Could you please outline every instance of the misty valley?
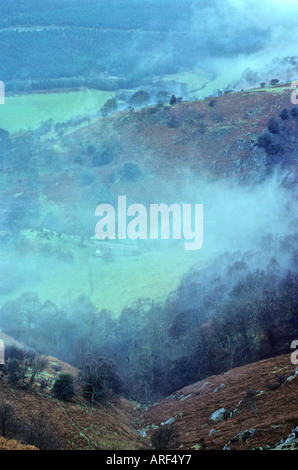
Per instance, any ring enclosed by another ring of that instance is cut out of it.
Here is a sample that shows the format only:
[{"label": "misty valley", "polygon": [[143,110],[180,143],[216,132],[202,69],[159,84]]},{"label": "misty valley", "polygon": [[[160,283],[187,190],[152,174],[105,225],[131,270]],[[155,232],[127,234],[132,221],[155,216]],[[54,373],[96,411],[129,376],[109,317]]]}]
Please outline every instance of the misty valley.
[{"label": "misty valley", "polygon": [[[286,443],[296,450],[298,445],[297,385],[298,373],[291,344],[298,340],[298,295],[297,169],[298,109],[296,93],[298,59],[295,48],[297,4],[288,0],[282,9],[277,1],[247,2],[241,0],[213,1],[105,0],[33,0],[16,2],[9,0],[0,5],[0,324],[0,450],[246,450],[279,448]],[[113,454],[116,463],[125,458]]]}]

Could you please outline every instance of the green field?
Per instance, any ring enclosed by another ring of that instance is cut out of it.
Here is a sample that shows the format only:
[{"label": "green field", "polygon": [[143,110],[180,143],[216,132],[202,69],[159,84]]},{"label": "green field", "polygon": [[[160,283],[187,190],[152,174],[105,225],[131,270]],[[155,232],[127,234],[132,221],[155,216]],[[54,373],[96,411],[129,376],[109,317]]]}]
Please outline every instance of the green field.
[{"label": "green field", "polygon": [[[136,256],[116,256],[108,260],[95,256],[95,247],[91,245],[83,247],[73,245],[66,242],[64,248],[66,253],[70,248],[74,258],[70,261],[63,260],[61,256],[49,251],[43,250],[24,254],[13,259],[2,252],[0,256],[10,289],[1,294],[2,303],[18,297],[25,292],[36,292],[42,301],[50,300],[61,306],[72,301],[81,295],[88,297],[99,310],[104,309],[111,310],[115,315],[119,314],[124,307],[131,306],[134,301],[141,297],[148,298],[158,301],[164,301],[170,292],[177,288],[181,278],[195,262],[203,264],[204,258],[201,251],[196,252],[184,251],[182,247],[160,249],[151,251],[147,250]],[[8,279],[14,276],[17,271],[23,282],[13,282]]]},{"label": "green field", "polygon": [[[64,265],[64,268],[59,270],[59,274],[50,278],[38,288],[42,300],[55,299],[58,303],[81,294],[88,296],[91,294],[90,299],[98,309],[110,309],[114,314],[118,314],[124,307],[129,306],[140,297],[153,299],[157,301],[164,301],[169,293],[178,286],[180,278],[194,262],[193,255],[175,250],[164,250],[145,253],[135,257],[116,257],[109,261],[99,258],[94,258],[92,251],[89,258],[78,260],[72,265]],[[90,279],[92,283],[92,293]]]},{"label": "green field", "polygon": [[213,95],[217,90],[221,90],[227,87],[227,85],[230,81],[230,71],[224,69],[220,71],[222,72],[215,77],[213,74],[202,69],[197,70],[167,75],[163,75],[162,79],[166,82],[174,82],[178,84],[182,84],[186,85],[189,98],[190,99],[200,100]]},{"label": "green field", "polygon": [[0,127],[12,133],[17,132],[22,129],[35,129],[39,127],[41,123],[51,119],[55,122],[64,122],[75,116],[86,114],[93,114],[99,111],[102,106],[109,98],[113,97],[113,93],[99,90],[83,89],[79,91],[43,93],[21,94],[5,97],[5,104],[0,106]]}]

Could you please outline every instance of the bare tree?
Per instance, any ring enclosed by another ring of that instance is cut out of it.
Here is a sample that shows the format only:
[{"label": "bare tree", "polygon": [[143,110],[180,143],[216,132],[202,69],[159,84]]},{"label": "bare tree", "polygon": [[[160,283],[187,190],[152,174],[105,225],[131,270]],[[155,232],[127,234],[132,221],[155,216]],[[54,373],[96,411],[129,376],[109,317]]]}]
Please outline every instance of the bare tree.
[{"label": "bare tree", "polygon": [[116,367],[113,361],[103,357],[97,357],[90,355],[86,355],[81,358],[79,367],[80,371],[79,379],[82,385],[83,395],[92,406],[97,402],[106,403],[109,397],[114,392],[119,391],[120,386],[116,371]]},{"label": "bare tree", "polygon": [[0,404],[0,432],[1,436],[5,438],[9,438],[14,437],[17,427],[17,423],[14,412],[12,406],[8,403],[4,402]]},{"label": "bare tree", "polygon": [[61,449],[62,445],[59,436],[57,436],[56,432],[52,424],[48,420],[44,415],[40,415],[38,416],[33,416],[27,424],[23,427],[21,441],[26,444],[33,445],[40,450],[57,450]]}]

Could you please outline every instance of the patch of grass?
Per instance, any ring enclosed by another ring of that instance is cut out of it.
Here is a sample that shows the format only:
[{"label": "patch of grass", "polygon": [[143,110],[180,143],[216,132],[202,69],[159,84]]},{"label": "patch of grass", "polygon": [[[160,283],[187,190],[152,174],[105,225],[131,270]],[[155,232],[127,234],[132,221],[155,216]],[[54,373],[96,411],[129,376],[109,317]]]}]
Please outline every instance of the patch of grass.
[{"label": "patch of grass", "polygon": [[94,430],[88,429],[88,432],[91,432],[93,445],[96,449],[101,450],[116,450],[114,449],[121,450],[135,450],[135,443],[129,441],[125,439],[116,432],[107,430],[104,425],[100,431],[93,429]]},{"label": "patch of grass", "polygon": [[45,93],[23,94],[5,97],[5,105],[0,106],[0,127],[12,133],[16,132],[22,129],[35,129],[39,127],[41,123],[51,119],[55,122],[64,122],[75,116],[86,114],[92,114],[100,110],[104,103],[113,96],[114,93],[98,90],[84,89],[86,90],[56,93]]},{"label": "patch of grass", "polygon": [[290,92],[294,90],[290,85],[286,85],[284,86],[275,86],[277,87],[270,86],[262,88],[251,89],[245,90],[245,92],[250,93],[268,92],[271,93],[276,94],[280,94],[284,92],[284,91],[288,91]]},{"label": "patch of grass", "polygon": [[215,78],[210,78],[207,72],[201,69],[195,71],[166,75],[162,77],[165,82],[177,82],[177,83],[186,85],[187,89],[189,95],[196,99],[201,99],[213,94],[215,90],[224,88],[230,80],[228,73],[224,72],[220,75]]},{"label": "patch of grass", "polygon": [[[31,247],[28,253],[21,257],[23,270],[28,269],[28,275],[24,274],[28,282],[22,284],[16,284],[13,290],[2,295],[3,302],[16,298],[24,292],[28,291],[37,291],[41,301],[51,300],[59,305],[66,303],[80,295],[88,296],[99,310],[104,309],[111,310],[115,315],[119,314],[124,307],[130,305],[140,297],[152,299],[156,301],[164,301],[169,293],[178,286],[180,279],[195,262],[205,262],[200,250],[197,252],[185,251],[182,246],[146,251],[136,256],[116,256],[108,260],[95,257],[95,245],[81,245],[76,238],[64,234],[58,237],[54,234],[49,240],[40,236],[35,232],[29,231],[25,233],[30,237]],[[62,256],[64,252],[70,250],[73,255],[71,261],[65,261]],[[31,279],[30,269],[34,266],[39,266],[38,275]],[[43,250],[43,245],[49,245],[48,253]],[[11,266],[15,262],[10,258]],[[20,259],[16,259],[15,263],[20,263]]]}]

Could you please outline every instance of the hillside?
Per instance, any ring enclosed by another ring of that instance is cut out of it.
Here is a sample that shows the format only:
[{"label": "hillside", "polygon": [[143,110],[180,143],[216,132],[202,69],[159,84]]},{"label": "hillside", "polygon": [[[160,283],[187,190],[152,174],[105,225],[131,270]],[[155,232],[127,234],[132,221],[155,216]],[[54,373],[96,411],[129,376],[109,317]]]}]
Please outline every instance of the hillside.
[{"label": "hillside", "polygon": [[[38,130],[11,134],[9,143],[10,159],[3,161],[3,181],[11,179],[13,170],[19,175],[10,182],[9,191],[3,191],[2,198],[26,196],[33,203],[42,203],[45,210],[61,204],[65,211],[71,203],[73,209],[105,198],[107,202],[115,201],[118,194],[127,194],[132,200],[136,197],[151,202],[154,188],[167,199],[175,189],[178,196],[185,190],[185,182],[194,183],[198,176],[213,181],[226,179],[238,183],[261,180],[276,167],[286,168],[297,161],[297,147],[298,121],[295,106],[290,102],[293,91],[290,83],[281,85],[235,92],[203,100],[181,102],[172,106],[166,105],[162,106],[154,105],[130,111],[118,111],[107,117],[98,117],[84,121],[80,126],[70,121],[56,127],[55,122],[47,121]],[[136,165],[134,173],[125,175],[122,169],[127,162]],[[271,118],[277,121],[278,129],[268,132],[268,122]],[[284,108],[291,113],[283,119],[278,116]],[[272,139],[264,142],[258,138],[265,133]]]},{"label": "hillside", "polygon": [[[2,331],[42,353],[75,364],[81,347],[114,359],[123,376],[127,393],[134,400],[147,403],[197,380],[249,362],[285,353],[296,330],[297,247],[295,193],[298,127],[297,108],[291,103],[292,87],[288,84],[230,93],[204,100],[180,102],[115,112],[109,116],[91,119],[80,126],[47,122],[37,130],[12,134],[1,131],[3,153],[1,178],[0,211],[1,244],[0,259],[5,276],[0,279],[1,306],[0,315]],[[140,249],[137,256],[96,257],[94,244],[95,208],[102,203],[117,204],[118,195],[126,195],[128,203],[204,203],[204,243],[201,250],[187,252],[177,240],[134,240]],[[231,335],[230,323],[236,327]]]},{"label": "hillside", "polygon": [[[269,118],[276,118],[288,132],[280,131],[284,140],[282,151],[288,161],[295,151],[294,144],[297,138],[297,119],[293,118],[283,121],[278,117],[283,108],[293,108],[291,101],[292,88],[290,83],[274,87],[254,89],[226,94],[213,98],[196,101],[188,101],[169,106],[153,106],[131,112],[118,112],[105,119],[99,119],[88,126],[63,136],[64,152],[70,151],[75,155],[79,141],[81,148],[90,145],[98,146],[99,142],[103,143],[112,142],[112,148],[118,153],[118,159],[100,171],[107,179],[112,169],[116,170],[127,161],[132,161],[138,164],[144,175],[152,175],[169,180],[178,180],[183,168],[197,175],[219,178],[232,177],[239,181],[244,181],[262,169],[266,156],[264,150],[258,146],[257,138],[267,127]],[[116,184],[116,188],[126,189],[126,185]],[[149,185],[146,181],[142,180],[142,184]]]},{"label": "hillside", "polygon": [[[224,374],[213,376],[175,392],[169,397],[148,408],[144,416],[145,429],[149,436],[157,429],[166,428],[172,425],[178,433],[176,448],[184,450],[188,449],[201,450],[248,450],[260,448],[266,449],[273,448],[281,439],[285,439],[298,424],[297,397],[298,374],[295,367],[290,361],[290,356],[286,354],[278,357],[249,364],[245,366],[233,369]],[[297,450],[297,433],[295,446]]]},{"label": "hillside", "polygon": [[[297,0],[224,0],[7,0],[0,2],[0,450],[104,450],[110,452],[172,451],[176,454],[200,450],[298,450],[297,364],[289,354],[298,337],[298,208],[297,204],[298,112]],[[116,461],[113,453],[113,463],[153,464],[145,459]]]},{"label": "hillside", "polygon": [[[143,445],[136,430],[137,423],[140,418],[139,405],[116,395],[106,406],[97,403],[93,408],[80,396],[79,389],[75,397],[70,401],[62,401],[53,397],[52,388],[54,382],[60,374],[67,373],[76,378],[78,373],[77,369],[55,358],[42,356],[48,363],[47,367],[37,377],[31,390],[25,390],[10,386],[6,378],[0,375],[0,405],[10,405],[19,424],[15,431],[25,426],[30,430],[29,438],[37,440],[41,445],[41,450],[54,449],[64,450],[135,449],[140,449]],[[16,442],[16,438],[6,440],[0,437],[0,450],[32,450],[32,448],[23,446]],[[20,347],[14,340],[0,333],[0,338],[7,344],[14,344]],[[1,429],[5,414],[1,407],[0,412]],[[8,420],[8,430],[12,421],[11,416]],[[41,383],[46,383],[46,386],[41,386]]]},{"label": "hillside", "polygon": [[[163,450],[229,450],[278,449],[297,448],[297,435],[291,431],[298,426],[297,400],[297,382],[298,378],[296,367],[290,361],[290,356],[287,354],[232,369],[224,374],[212,376],[175,392],[170,396],[146,407],[116,396],[105,406],[98,404],[91,408],[78,393],[69,403],[52,397],[51,386],[59,374],[67,372],[77,377],[77,370],[53,357],[47,357],[48,367],[37,378],[33,388],[26,391],[9,387],[5,377],[0,380],[0,403],[12,406],[16,418],[22,423],[35,429],[42,446],[67,450],[152,450],[151,440],[160,430],[164,432],[171,428],[177,434],[175,439],[171,441],[159,435],[159,444]],[[34,446],[26,446],[11,437],[7,439],[0,437],[0,450],[37,450]],[[41,391],[40,381],[47,379],[48,387]],[[5,342],[14,342],[11,338],[1,335]],[[288,441],[284,442],[287,436],[291,436]]]},{"label": "hillside", "polygon": [[[29,256],[29,263],[22,263],[21,269],[39,261],[41,255],[50,258],[45,272],[34,281],[44,301],[54,296],[60,301],[70,294],[79,293],[90,296],[98,307],[112,310],[116,314],[141,296],[163,301],[167,295],[177,287],[179,280],[192,264],[199,262],[203,264],[209,254],[208,245],[214,232],[205,238],[203,249],[193,254],[177,250],[169,244],[163,250],[156,250],[156,245],[143,243],[144,250],[139,257],[106,264],[94,259],[94,247],[90,242],[96,223],[94,211],[97,204],[104,202],[116,205],[117,196],[126,194],[128,201],[148,204],[154,202],[206,202],[212,187],[205,193],[206,181],[223,182],[226,187],[261,181],[280,167],[284,170],[285,183],[293,185],[297,155],[298,118],[290,115],[285,121],[278,117],[282,109],[292,109],[290,84],[233,93],[198,101],[183,101],[172,106],[152,106],[132,111],[119,111],[107,117],[98,117],[77,126],[70,123],[57,127],[49,122],[36,131],[11,134],[9,155],[2,162],[2,191],[0,197],[1,229],[20,233],[17,241],[7,237],[13,246],[17,265],[21,256]],[[266,131],[269,118],[276,118],[280,130],[278,134]],[[29,283],[30,287],[24,284],[12,295],[19,295],[33,286]],[[258,144],[262,134],[269,135],[269,144]],[[115,275],[118,279],[121,296],[115,295]],[[11,298],[10,288],[3,290],[4,299]],[[125,173],[127,165],[134,164],[132,174]],[[62,262],[57,274],[55,257]],[[5,263],[7,250],[2,256]],[[22,278],[30,279],[30,274]]]}]

